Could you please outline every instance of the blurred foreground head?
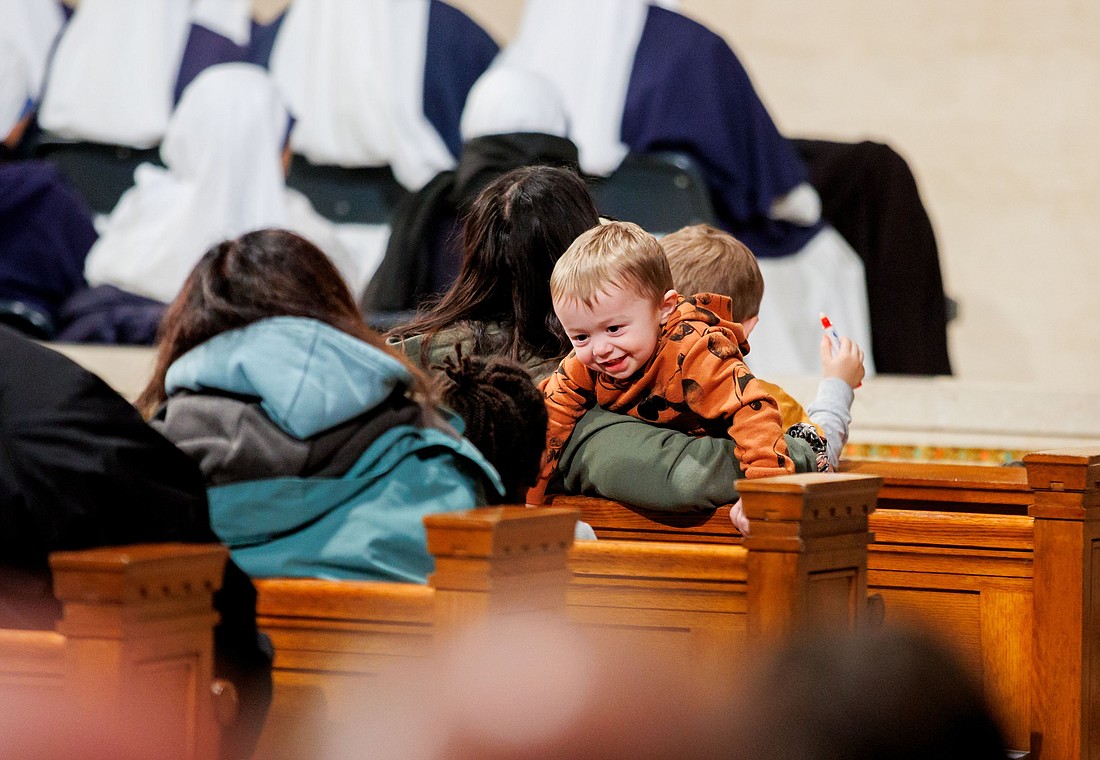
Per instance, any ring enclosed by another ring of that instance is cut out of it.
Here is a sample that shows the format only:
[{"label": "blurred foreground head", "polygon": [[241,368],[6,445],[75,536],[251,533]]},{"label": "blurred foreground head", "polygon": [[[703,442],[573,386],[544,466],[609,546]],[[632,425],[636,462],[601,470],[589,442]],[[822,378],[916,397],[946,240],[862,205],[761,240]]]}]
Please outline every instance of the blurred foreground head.
[{"label": "blurred foreground head", "polygon": [[472,631],[454,640],[420,670],[380,683],[360,712],[365,721],[330,745],[326,758],[352,758],[371,746],[371,757],[411,759],[578,758],[728,758],[750,760],[898,760],[936,758],[980,760],[1007,757],[1001,735],[975,684],[951,654],[932,638],[916,631],[887,629],[854,635],[826,633],[792,639],[770,650],[747,655],[737,672],[713,673],[711,682],[695,682],[663,652],[614,634],[598,636],[561,622],[530,620],[520,622],[496,621],[493,627]]},{"label": "blurred foreground head", "polygon": [[942,760],[1003,760],[1007,755],[1003,738],[978,686],[951,651],[930,635],[914,629],[887,628],[858,634],[836,633],[797,637],[784,643],[768,656],[755,662],[748,670],[732,709],[738,751],[731,756],[766,760],[913,760],[935,758]]}]

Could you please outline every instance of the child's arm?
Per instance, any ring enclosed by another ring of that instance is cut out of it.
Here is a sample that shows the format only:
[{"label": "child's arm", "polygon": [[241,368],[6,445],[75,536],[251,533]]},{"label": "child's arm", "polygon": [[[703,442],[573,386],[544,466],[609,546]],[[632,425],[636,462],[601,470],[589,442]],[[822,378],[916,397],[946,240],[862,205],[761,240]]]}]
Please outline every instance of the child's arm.
[{"label": "child's arm", "polygon": [[730,419],[729,433],[734,442],[734,452],[747,479],[794,473],[794,464],[786,454],[781,418],[776,401],[755,378],[743,361],[736,343],[721,330],[711,329],[688,348],[681,364],[685,401],[692,410],[707,420]]},{"label": "child's arm", "polygon": [[563,359],[557,370],[541,384],[548,417],[546,445],[538,479],[528,492],[526,500],[528,504],[541,504],[545,502],[545,491],[556,470],[561,453],[577,422],[595,402],[594,386],[591,372],[571,355]]},{"label": "child's arm", "polygon": [[817,396],[807,411],[809,417],[825,433],[828,459],[834,470],[838,469],[840,456],[847,441],[851,419],[850,410],[854,397],[854,390],[864,378],[863,353],[859,346],[846,337],[840,337],[836,347],[828,334],[822,336],[820,351],[823,378],[819,386]]}]

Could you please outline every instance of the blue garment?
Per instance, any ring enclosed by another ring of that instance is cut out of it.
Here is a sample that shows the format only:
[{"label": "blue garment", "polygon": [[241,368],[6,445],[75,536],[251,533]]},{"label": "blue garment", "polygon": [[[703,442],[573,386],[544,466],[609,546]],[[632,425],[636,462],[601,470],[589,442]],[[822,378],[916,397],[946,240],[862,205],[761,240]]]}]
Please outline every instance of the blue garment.
[{"label": "blue garment", "polygon": [[177,105],[186,86],[208,67],[224,63],[249,61],[249,46],[240,46],[230,39],[217,32],[198,24],[193,23],[190,29],[173,92],[173,102]]},{"label": "blue garment", "polygon": [[459,126],[468,93],[474,83],[489,66],[499,49],[494,40],[475,22],[459,9],[439,0],[432,0],[429,11],[424,76],[423,111],[426,117],[440,135],[454,157],[461,156],[462,142]]},{"label": "blue garment", "polygon": [[722,226],[744,242],[759,257],[784,256],[799,251],[821,228],[821,222],[807,228],[767,218],[771,203],[808,179],[808,172],[792,144],[779,133],[736,55],[719,35],[681,14],[654,5],[650,6],[635,56],[622,117],[621,140],[634,153],[668,150],[686,151],[702,164]]},{"label": "blue garment", "polygon": [[249,50],[246,61],[265,68],[269,68],[269,61],[276,36],[286,16],[285,11],[266,24],[253,20],[251,26]]},{"label": "blue garment", "polygon": [[[342,473],[315,476],[298,473],[271,475],[274,467],[236,473],[236,481],[208,488],[212,526],[241,568],[254,577],[285,576],[389,580],[424,583],[433,567],[422,519],[427,514],[464,510],[485,504],[483,482],[503,492],[498,474],[470,442],[446,429],[405,422],[383,430]],[[385,352],[318,321],[279,316],[210,339],[172,363],[165,381],[169,397],[164,433],[193,456],[204,457],[203,449],[247,453],[248,462],[255,462],[256,451],[278,451],[284,437],[293,446],[309,445],[338,429],[366,425],[398,396],[401,400],[410,377],[404,365]],[[196,421],[190,434],[185,428],[193,421],[173,419],[172,405],[185,405],[205,395],[224,403],[227,394],[236,399],[257,400],[271,431],[244,424],[230,433],[231,440],[209,441],[209,428]]]},{"label": "blue garment", "polygon": [[83,268],[86,255],[97,237],[90,212],[84,202],[66,182],[57,168],[45,161],[20,161],[0,165],[0,301],[22,303],[56,325],[60,306],[71,294],[84,286]]},{"label": "blue garment", "polygon": [[275,37],[286,15],[285,11],[270,22],[263,24],[253,19],[250,24],[249,40],[247,45],[239,45],[227,37],[200,24],[192,23],[182,58],[173,94],[174,103],[178,103],[185,87],[206,68],[223,63],[240,62],[252,63],[266,69],[268,64]]},{"label": "blue garment", "polygon": [[80,288],[61,305],[57,313],[57,334],[55,338],[58,342],[132,345],[153,345],[156,341],[157,330],[167,308],[167,304],[126,291],[111,285],[100,285]]}]

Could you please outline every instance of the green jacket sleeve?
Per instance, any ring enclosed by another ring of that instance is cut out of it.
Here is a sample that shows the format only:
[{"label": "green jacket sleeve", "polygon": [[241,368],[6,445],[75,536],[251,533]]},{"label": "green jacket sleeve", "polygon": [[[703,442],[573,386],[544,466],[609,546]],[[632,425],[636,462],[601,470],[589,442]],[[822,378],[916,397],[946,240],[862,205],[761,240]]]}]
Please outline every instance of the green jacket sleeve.
[{"label": "green jacket sleeve", "polygon": [[[728,439],[695,437],[595,407],[588,411],[577,424],[559,460],[559,489],[571,493],[593,493],[642,508],[666,511],[690,511],[711,509],[737,500],[735,481],[743,476],[734,459],[733,442]],[[785,440],[797,472],[816,472],[815,457],[807,442],[787,436]]]}]

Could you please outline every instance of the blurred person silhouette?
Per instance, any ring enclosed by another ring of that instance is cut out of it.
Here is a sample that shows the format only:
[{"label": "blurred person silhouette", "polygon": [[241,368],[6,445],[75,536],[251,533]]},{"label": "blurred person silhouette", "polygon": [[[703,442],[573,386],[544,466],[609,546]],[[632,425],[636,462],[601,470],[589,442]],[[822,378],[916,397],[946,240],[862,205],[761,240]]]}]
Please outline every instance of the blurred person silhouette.
[{"label": "blurred person silhouette", "polygon": [[60,307],[71,295],[84,286],[83,270],[86,256],[96,238],[91,212],[55,166],[45,161],[21,158],[17,148],[33,113],[36,95],[34,65],[22,46],[4,42],[5,31],[0,33],[0,132],[3,155],[0,159],[0,321],[37,338],[51,338],[56,334]]},{"label": "blurred person silhouette", "polygon": [[746,646],[741,664],[734,673],[716,673],[696,681],[671,664],[665,652],[635,641],[627,648],[558,619],[514,620],[500,617],[485,627],[469,630],[445,643],[438,655],[417,668],[398,670],[381,678],[359,711],[363,717],[354,728],[318,737],[318,756],[330,760],[358,757],[363,746],[371,746],[373,757],[418,760],[481,758],[729,758],[733,760],[920,760],[1003,760],[1008,755],[998,727],[973,680],[942,642],[923,632],[902,628],[858,632],[806,631],[771,646]]},{"label": "blurred person silhouette", "polygon": [[463,260],[460,220],[469,210],[474,199],[493,180],[515,168],[534,165],[549,165],[578,169],[577,146],[568,139],[566,119],[559,94],[547,79],[526,69],[494,65],[472,86],[461,120],[462,150],[456,166],[437,174],[425,187],[401,200],[395,210],[385,256],[362,297],[365,314],[416,309],[428,299],[447,290],[457,279]]},{"label": "blurred person silhouette", "polygon": [[773,651],[749,664],[730,710],[738,756],[758,760],[922,760],[933,757],[948,760],[1002,760],[1009,755],[1000,728],[975,681],[944,641],[918,628],[888,627],[876,630],[853,632],[804,631],[779,644]]},{"label": "blurred person silhouette", "polygon": [[59,338],[66,341],[152,343],[166,303],[175,297],[190,271],[209,246],[228,237],[266,227],[284,227],[306,236],[330,255],[352,288],[360,279],[359,261],[337,239],[333,225],[314,211],[307,198],[285,185],[285,151],[292,120],[267,72],[251,63],[229,63],[208,68],[189,86],[173,116],[159,151],[166,167],[143,163],[135,172],[136,181],[103,224],[100,237],[87,256],[84,273],[91,290],[78,292],[64,307]]},{"label": "blurred person silhouette", "polygon": [[[0,628],[52,629],[60,616],[60,605],[52,593],[48,559],[49,552],[138,543],[177,542],[215,543],[202,475],[191,460],[145,422],[134,408],[99,378],[66,357],[0,325],[0,447]],[[223,757],[247,758],[257,738],[272,694],[270,642],[258,632],[255,616],[256,593],[247,576],[230,561],[214,603],[221,619],[215,629],[215,674],[234,683],[241,701],[236,721],[223,732]]]},{"label": "blurred person silhouette", "polygon": [[613,172],[627,154],[672,149],[689,154],[700,164],[715,203],[719,225],[753,249],[771,286],[761,307],[760,350],[754,353],[754,368],[765,375],[816,373],[819,359],[816,326],[819,312],[825,312],[859,344],[869,349],[871,342],[864,264],[846,241],[821,218],[821,201],[794,146],[778,131],[736,55],[721,37],[694,21],[652,0],[526,0],[520,30],[495,63],[533,69],[553,82],[561,94],[584,173],[604,176]]}]

